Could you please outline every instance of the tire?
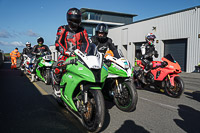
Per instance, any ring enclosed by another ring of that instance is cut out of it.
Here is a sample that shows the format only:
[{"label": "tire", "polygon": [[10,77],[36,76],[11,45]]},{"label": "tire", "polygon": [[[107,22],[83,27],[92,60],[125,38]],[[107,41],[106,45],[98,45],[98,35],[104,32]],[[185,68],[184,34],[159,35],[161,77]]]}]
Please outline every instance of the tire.
[{"label": "tire", "polygon": [[22,70],[20,70],[20,76],[24,76],[24,71]]},{"label": "tire", "polygon": [[[135,87],[131,81],[127,81],[129,82],[123,82],[122,84],[122,88],[121,97],[119,97],[115,95],[113,101],[114,99],[114,102],[118,109],[119,109],[126,112],[130,112],[135,110],[136,108],[137,103],[138,99],[138,95]],[[117,89],[115,86],[115,93]]]},{"label": "tire", "polygon": [[53,85],[52,83],[53,95],[55,98],[58,104],[62,107],[64,107],[63,101],[62,101],[61,97],[58,97],[55,93],[56,90],[60,89],[59,86],[60,85]]},{"label": "tire", "polygon": [[182,94],[184,90],[184,85],[185,87],[183,80],[179,77],[178,76],[174,78],[174,87],[172,88],[170,88],[166,86],[165,89],[165,93],[169,96],[175,98],[179,98]]},{"label": "tire", "polygon": [[89,90],[88,93],[88,104],[90,105],[88,108],[88,110],[91,109],[89,107],[91,107],[92,105],[92,111],[90,112],[93,112],[88,115],[90,115],[89,118],[86,118],[86,116],[88,112],[88,111],[86,113],[82,113],[81,116],[82,114],[83,125],[88,131],[93,132],[99,132],[101,129],[103,125],[105,116],[105,105],[103,96],[101,90]]},{"label": "tire", "polygon": [[51,81],[51,74],[49,69],[47,69],[45,75],[45,83],[46,85],[50,85]]}]

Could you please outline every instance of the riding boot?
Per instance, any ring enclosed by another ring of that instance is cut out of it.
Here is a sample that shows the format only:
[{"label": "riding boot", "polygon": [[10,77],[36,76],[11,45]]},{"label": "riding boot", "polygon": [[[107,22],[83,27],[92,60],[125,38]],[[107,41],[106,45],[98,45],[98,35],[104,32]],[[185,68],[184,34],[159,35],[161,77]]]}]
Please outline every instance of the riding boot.
[{"label": "riding boot", "polygon": [[36,81],[35,80],[35,74],[31,74],[31,78],[32,76],[31,81],[32,82]]},{"label": "riding boot", "polygon": [[142,87],[139,81],[137,79],[135,82],[136,89],[141,89]]},{"label": "riding boot", "polygon": [[54,95],[57,97],[61,97],[60,86],[61,85],[55,84],[54,85]]},{"label": "riding boot", "polygon": [[142,83],[146,85],[147,84],[146,77],[144,74],[142,76],[141,74],[141,79]]}]

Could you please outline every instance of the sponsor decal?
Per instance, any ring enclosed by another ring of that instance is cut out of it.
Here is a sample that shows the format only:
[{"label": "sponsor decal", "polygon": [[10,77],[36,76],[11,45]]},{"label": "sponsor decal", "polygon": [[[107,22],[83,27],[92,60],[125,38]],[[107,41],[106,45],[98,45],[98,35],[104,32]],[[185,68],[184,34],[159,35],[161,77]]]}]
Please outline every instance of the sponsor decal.
[{"label": "sponsor decal", "polygon": [[78,70],[83,70],[83,67],[79,67]]}]

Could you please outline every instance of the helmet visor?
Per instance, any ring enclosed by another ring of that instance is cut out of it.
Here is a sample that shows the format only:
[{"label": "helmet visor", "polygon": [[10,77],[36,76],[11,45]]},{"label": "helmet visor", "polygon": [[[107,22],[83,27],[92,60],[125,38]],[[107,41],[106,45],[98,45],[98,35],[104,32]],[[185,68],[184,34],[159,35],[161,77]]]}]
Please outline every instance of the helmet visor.
[{"label": "helmet visor", "polygon": [[151,35],[146,38],[149,40],[153,40],[157,37],[155,35]]},{"label": "helmet visor", "polygon": [[31,47],[31,44],[26,44],[26,47]]},{"label": "helmet visor", "polygon": [[80,21],[74,21],[68,20],[68,25],[69,23],[70,28],[75,29],[73,28],[77,29],[80,25]]}]

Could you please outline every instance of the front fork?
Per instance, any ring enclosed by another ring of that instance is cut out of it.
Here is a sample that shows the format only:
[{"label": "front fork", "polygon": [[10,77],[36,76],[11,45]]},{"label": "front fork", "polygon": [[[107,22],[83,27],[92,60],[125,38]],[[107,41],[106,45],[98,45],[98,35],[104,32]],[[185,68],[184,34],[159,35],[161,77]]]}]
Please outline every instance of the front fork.
[{"label": "front fork", "polygon": [[81,93],[81,99],[83,100],[79,100],[79,98],[77,98],[77,106],[78,110],[84,113],[85,112],[87,112],[87,108],[88,98],[88,91],[86,90],[84,90],[84,88],[82,84],[81,83],[80,88],[81,91],[78,95]]},{"label": "front fork", "polygon": [[121,84],[118,83],[118,79],[115,80],[115,81],[117,89],[117,91],[120,95],[121,90],[120,87],[121,89]]},{"label": "front fork", "polygon": [[171,77],[168,73],[169,86],[169,88],[173,88],[174,86],[174,78],[179,75],[171,75]]},{"label": "front fork", "polygon": [[88,100],[88,94],[86,89],[84,92],[83,85],[81,83],[80,88],[80,89],[82,92],[83,104],[87,104]]}]

